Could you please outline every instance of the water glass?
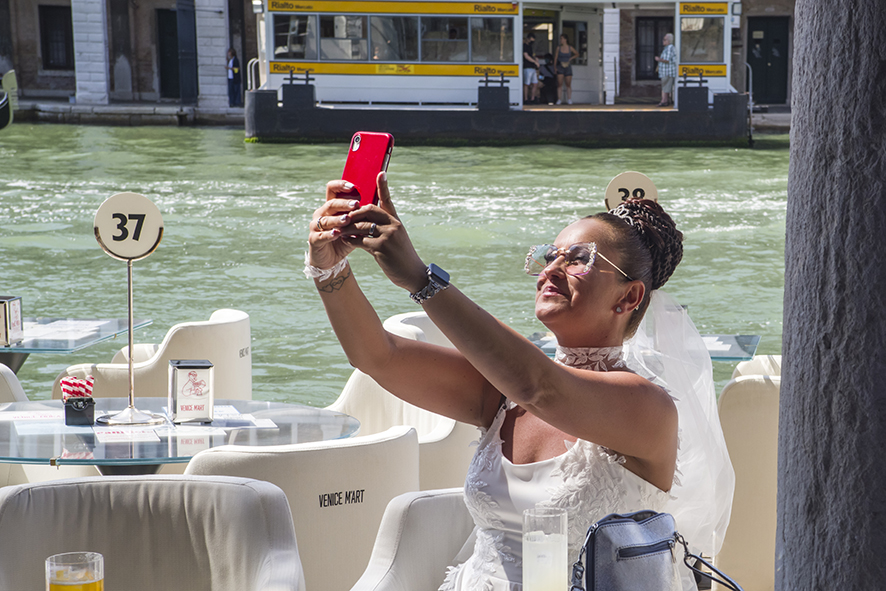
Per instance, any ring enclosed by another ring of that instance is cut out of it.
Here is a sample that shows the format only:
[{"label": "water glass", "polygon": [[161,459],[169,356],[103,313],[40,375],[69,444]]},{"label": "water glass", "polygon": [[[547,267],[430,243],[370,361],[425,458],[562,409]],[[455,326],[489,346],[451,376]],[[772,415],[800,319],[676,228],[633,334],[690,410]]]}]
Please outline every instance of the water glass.
[{"label": "water glass", "polygon": [[564,591],[568,589],[568,573],[567,550],[568,545],[567,516],[565,509],[536,507],[523,511],[523,591]]},{"label": "water glass", "polygon": [[46,583],[46,591],[103,591],[103,555],[93,552],[71,552],[51,556],[45,561]]}]

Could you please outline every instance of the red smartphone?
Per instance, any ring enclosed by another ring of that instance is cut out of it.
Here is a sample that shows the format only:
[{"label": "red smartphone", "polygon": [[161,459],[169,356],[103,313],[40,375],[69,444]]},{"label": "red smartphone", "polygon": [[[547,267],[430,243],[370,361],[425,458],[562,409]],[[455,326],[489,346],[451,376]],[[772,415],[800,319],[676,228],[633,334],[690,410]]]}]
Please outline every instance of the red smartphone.
[{"label": "red smartphone", "polygon": [[342,179],[353,183],[359,196],[361,206],[378,203],[377,186],[377,177],[379,173],[387,170],[394,143],[392,134],[375,132],[358,131],[352,138],[342,177]]}]

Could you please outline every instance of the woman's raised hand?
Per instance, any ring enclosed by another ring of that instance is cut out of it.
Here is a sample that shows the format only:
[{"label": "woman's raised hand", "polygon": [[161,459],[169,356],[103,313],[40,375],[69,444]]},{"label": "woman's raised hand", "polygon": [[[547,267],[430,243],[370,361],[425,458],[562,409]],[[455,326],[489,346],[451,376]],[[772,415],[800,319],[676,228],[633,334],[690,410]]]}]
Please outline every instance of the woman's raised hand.
[{"label": "woman's raised hand", "polygon": [[341,228],[351,224],[351,216],[359,207],[359,201],[348,195],[355,189],[353,184],[343,180],[338,180],[327,183],[326,192],[326,202],[314,212],[310,225],[309,238],[309,264],[322,269],[330,269],[354,250],[355,245],[342,240]]}]

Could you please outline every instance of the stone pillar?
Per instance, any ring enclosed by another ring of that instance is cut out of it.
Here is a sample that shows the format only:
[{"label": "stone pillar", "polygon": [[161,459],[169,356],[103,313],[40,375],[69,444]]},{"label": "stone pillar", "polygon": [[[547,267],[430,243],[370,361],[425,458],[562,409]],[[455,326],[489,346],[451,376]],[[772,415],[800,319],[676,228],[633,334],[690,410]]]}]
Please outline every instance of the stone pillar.
[{"label": "stone pillar", "polygon": [[[198,107],[223,108],[228,107],[227,86],[226,54],[229,47],[227,25],[227,0],[196,0],[197,56],[199,88]],[[243,67],[242,56],[237,55],[241,62],[241,71]]]},{"label": "stone pillar", "polygon": [[107,13],[105,0],[71,0],[74,46],[76,86],[76,103],[81,104],[109,104],[109,79],[107,21]]},{"label": "stone pillar", "polygon": [[603,19],[603,68],[605,79],[604,87],[605,97],[605,104],[614,104],[618,91],[618,80],[620,49],[620,8],[605,8]]},{"label": "stone pillar", "polygon": [[790,172],[788,186],[783,357],[779,435],[779,463],[775,590],[881,589],[886,579],[886,461],[886,239],[886,16],[882,0],[800,0],[796,3]]}]

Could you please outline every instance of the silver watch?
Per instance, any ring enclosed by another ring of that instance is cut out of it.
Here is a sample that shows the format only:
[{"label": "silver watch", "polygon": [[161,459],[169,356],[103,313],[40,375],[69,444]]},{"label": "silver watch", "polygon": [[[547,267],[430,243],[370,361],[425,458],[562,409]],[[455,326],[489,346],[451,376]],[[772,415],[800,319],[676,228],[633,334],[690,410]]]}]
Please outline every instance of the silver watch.
[{"label": "silver watch", "polygon": [[427,273],[429,282],[427,286],[415,293],[411,293],[410,296],[417,304],[421,305],[426,301],[438,293],[448,288],[450,284],[450,277],[448,273],[432,263],[427,268]]}]

